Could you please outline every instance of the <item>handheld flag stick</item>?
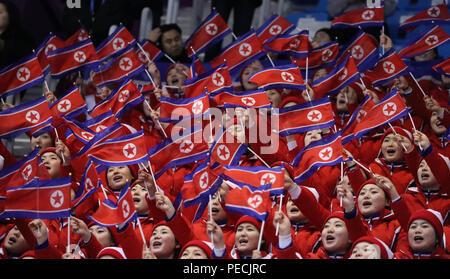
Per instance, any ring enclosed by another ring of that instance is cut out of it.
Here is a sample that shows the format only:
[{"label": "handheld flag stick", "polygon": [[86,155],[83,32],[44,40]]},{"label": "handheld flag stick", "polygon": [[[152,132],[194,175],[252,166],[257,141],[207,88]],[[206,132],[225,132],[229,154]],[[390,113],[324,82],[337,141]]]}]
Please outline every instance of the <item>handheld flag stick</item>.
[{"label": "handheld flag stick", "polygon": [[420,85],[417,81],[413,74],[410,72],[409,73],[414,80],[416,84],[419,88],[424,97],[425,97],[427,96]]},{"label": "handheld flag stick", "polygon": [[[165,137],[167,138],[168,137],[159,120],[158,119],[157,123]],[[145,103],[147,106],[151,111],[153,114],[154,110],[151,107],[149,103],[148,104],[148,100],[145,99]]]},{"label": "handheld flag stick", "polygon": [[258,246],[257,250],[260,250],[261,249],[261,245],[263,233],[265,222],[265,220],[263,220],[261,226],[261,228],[258,242]]},{"label": "handheld flag stick", "polygon": [[[391,123],[388,123],[388,124],[393,131],[395,135],[399,135],[398,134],[395,130],[393,126],[392,127]],[[407,150],[403,143],[401,141],[400,143],[402,146],[404,151],[406,152]]]},{"label": "handheld flag stick", "polygon": [[138,217],[136,220],[139,228],[140,234],[144,244],[146,250],[147,252],[149,248],[148,248],[145,238],[142,227],[141,223]]},{"label": "handheld flag stick", "polygon": [[[341,177],[341,181],[343,181],[343,162],[341,162],[340,167],[341,172],[341,176],[339,177]],[[343,199],[341,195],[339,202],[340,200],[340,207],[342,207],[342,199]]]},{"label": "handheld flag stick", "polygon": [[[412,124],[414,131],[417,131],[417,128],[416,130],[415,124],[412,117],[410,113],[408,111],[408,115]],[[422,152],[423,149],[420,144],[419,142],[419,148]]]},{"label": "handheld flag stick", "polygon": [[[211,222],[213,220],[212,213],[212,198],[210,193],[209,196],[209,218]],[[213,243],[213,232],[211,232],[211,234],[210,238],[212,243]]]},{"label": "handheld flag stick", "polygon": [[[283,195],[282,193],[280,196],[280,202],[278,212],[281,212],[282,205]],[[280,223],[278,221],[276,228],[276,230],[275,235],[278,236],[279,232],[279,227]]]}]

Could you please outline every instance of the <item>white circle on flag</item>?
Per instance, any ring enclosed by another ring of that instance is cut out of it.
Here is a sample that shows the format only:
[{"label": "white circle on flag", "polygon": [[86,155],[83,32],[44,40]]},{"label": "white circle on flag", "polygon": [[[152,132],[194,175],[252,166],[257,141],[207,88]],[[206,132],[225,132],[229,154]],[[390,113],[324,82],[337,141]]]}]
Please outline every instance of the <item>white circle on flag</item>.
[{"label": "white circle on flag", "polygon": [[437,36],[435,35],[431,35],[427,37],[425,41],[426,44],[430,46],[436,44],[438,41],[439,40]]},{"label": "white circle on flag", "polygon": [[242,103],[248,106],[252,106],[256,104],[256,100],[252,97],[245,97],[241,99]]},{"label": "white circle on flag", "polygon": [[87,178],[84,185],[85,187],[85,191],[87,192],[91,191],[94,187],[94,186],[90,178]]},{"label": "white circle on flag", "polygon": [[200,188],[202,189],[206,189],[209,183],[209,177],[207,172],[205,172],[201,175],[199,183],[200,184]]},{"label": "white circle on flag", "polygon": [[330,160],[333,154],[333,149],[331,147],[327,147],[323,149],[319,152],[319,156],[323,161],[327,161]]},{"label": "white circle on flag", "polygon": [[106,129],[108,127],[104,125],[100,125],[94,130],[98,133]]},{"label": "white circle on flag", "polygon": [[18,80],[23,81],[21,82],[25,82],[30,79],[31,74],[30,70],[26,67],[22,67],[20,68],[19,68],[16,74]]},{"label": "white circle on flag", "polygon": [[383,109],[383,114],[386,116],[390,116],[396,113],[397,109],[396,103],[390,102],[384,105],[382,111]]},{"label": "white circle on flag", "polygon": [[121,38],[115,38],[113,42],[113,46],[114,50],[118,50],[122,49],[125,45],[125,41]]},{"label": "white circle on flag", "polygon": [[359,59],[358,60],[363,58],[364,54],[364,49],[359,45],[357,45],[352,48],[352,55],[355,59]]},{"label": "white circle on flag", "polygon": [[24,168],[22,172],[22,177],[25,178],[23,179],[28,181],[32,172],[33,168],[31,164],[28,165]]},{"label": "white circle on flag", "polygon": [[273,25],[269,30],[269,33],[274,36],[280,34],[282,30],[281,26],[277,25]]},{"label": "white circle on flag", "polygon": [[130,94],[129,90],[124,90],[120,92],[119,96],[118,101],[122,103],[125,102],[129,99],[130,95]]},{"label": "white circle on flag", "polygon": [[364,110],[360,109],[358,112],[356,119],[357,123],[358,123],[360,122],[362,117],[363,117],[368,113]]},{"label": "white circle on flag", "polygon": [[395,66],[392,62],[388,61],[385,61],[383,64],[383,68],[386,73],[390,74],[394,72],[395,72]]},{"label": "white circle on flag", "polygon": [[440,14],[440,9],[437,7],[432,7],[427,10],[427,14],[432,17],[438,17]]},{"label": "white circle on flag", "polygon": [[120,69],[124,70],[122,71],[127,71],[131,69],[133,67],[133,63],[131,59],[127,57],[123,57],[125,58],[120,59],[119,64]]},{"label": "white circle on flag", "polygon": [[212,77],[212,81],[215,85],[219,87],[222,86],[225,82],[225,80],[222,74],[218,73],[214,73]]},{"label": "white circle on flag", "polygon": [[59,112],[64,113],[70,110],[71,106],[71,104],[70,100],[64,100],[58,104],[58,111],[61,111]]},{"label": "white circle on flag", "polygon": [[323,62],[328,61],[333,54],[333,53],[330,49],[326,49],[322,51],[322,60]]},{"label": "white circle on flag", "polygon": [[267,173],[262,176],[260,181],[260,185],[264,185],[271,184],[275,183],[276,179],[276,176],[274,174],[270,173]]},{"label": "white circle on flag", "polygon": [[250,44],[246,43],[242,43],[239,47],[239,53],[243,56],[245,57],[250,55],[252,51],[252,48]]},{"label": "white circle on flag", "polygon": [[136,155],[137,148],[136,147],[133,143],[127,143],[123,148],[123,152],[124,156],[130,159],[135,157]]},{"label": "white circle on flag", "polygon": [[94,136],[87,132],[83,131],[82,133],[81,131],[81,136],[85,139],[89,141],[90,140],[94,137]]},{"label": "white circle on flag", "polygon": [[282,79],[287,82],[291,82],[290,83],[294,82],[294,77],[291,73],[287,72],[282,72],[281,75]]},{"label": "white circle on flag", "polygon": [[322,118],[322,113],[320,111],[316,110],[314,110],[310,111],[307,115],[307,117],[310,121],[314,122],[317,122],[321,120]]},{"label": "white circle on flag", "polygon": [[255,208],[255,209],[259,207],[259,206],[262,202],[263,201],[261,196],[258,194],[256,194],[256,195],[248,199],[248,203],[251,207]]},{"label": "white circle on flag", "polygon": [[218,28],[216,24],[212,23],[211,23],[207,25],[206,24],[205,30],[209,35],[213,36],[217,34],[218,30]]},{"label": "white circle on flag", "polygon": [[77,62],[81,63],[85,62],[87,58],[85,53],[82,51],[76,51],[74,54],[74,58]]},{"label": "white circle on flag", "polygon": [[196,115],[201,114],[203,111],[203,103],[200,99],[199,101],[196,101],[192,107],[192,112]]},{"label": "white circle on flag", "polygon": [[185,154],[190,153],[193,149],[194,146],[191,140],[185,140],[180,144],[179,148],[180,152],[185,153]]},{"label": "white circle on flag", "polygon": [[27,121],[28,121],[33,124],[39,122],[40,118],[40,114],[36,111],[34,110],[32,110],[27,112],[25,117]]},{"label": "white circle on flag", "polygon": [[374,11],[370,10],[366,10],[368,11],[363,12],[362,17],[365,20],[371,20],[374,16],[375,15]]},{"label": "white circle on flag", "polygon": [[343,72],[342,73],[339,77],[338,79],[341,81],[345,79],[346,78],[348,73],[347,68],[344,68]]},{"label": "white circle on flag", "polygon": [[83,30],[81,30],[80,34],[79,32],[78,38],[79,42],[89,39],[89,33],[88,35],[87,31]]},{"label": "white circle on flag", "polygon": [[45,49],[44,53],[47,54],[52,51],[56,50],[56,46],[53,44],[48,44]]},{"label": "white circle on flag", "polygon": [[299,39],[296,38],[290,42],[289,47],[291,49],[296,49],[300,46],[301,42]]},{"label": "white circle on flag", "polygon": [[145,52],[140,51],[138,55],[139,60],[144,63],[147,63],[148,59],[147,61],[147,57],[150,57],[150,54],[148,52],[144,51]]},{"label": "white circle on flag", "polygon": [[62,206],[64,202],[64,196],[62,192],[63,191],[57,190],[50,195],[50,203],[54,208],[58,208]]},{"label": "white circle on flag", "polygon": [[224,160],[228,160],[230,156],[230,152],[227,146],[222,144],[222,145],[219,146],[217,150],[217,154],[220,159],[226,161]]},{"label": "white circle on flag", "polygon": [[123,218],[127,218],[130,214],[130,206],[129,204],[125,199],[122,204],[122,208]]}]

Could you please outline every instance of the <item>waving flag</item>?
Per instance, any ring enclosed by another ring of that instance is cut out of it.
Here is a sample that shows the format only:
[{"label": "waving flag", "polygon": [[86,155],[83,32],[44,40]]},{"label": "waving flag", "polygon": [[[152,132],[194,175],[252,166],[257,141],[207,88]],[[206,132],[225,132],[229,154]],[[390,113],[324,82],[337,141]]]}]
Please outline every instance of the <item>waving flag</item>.
[{"label": "waving flag", "polygon": [[432,25],[424,30],[424,31],[420,33],[409,42],[406,47],[399,51],[399,56],[408,58],[419,55],[425,52],[447,43],[449,41],[450,37],[442,28],[436,25]]},{"label": "waving flag", "polygon": [[196,53],[201,53],[205,51],[209,48],[222,40],[226,36],[231,33],[231,29],[229,28],[227,24],[221,16],[217,11],[213,10],[203,21],[200,25],[186,41],[184,46],[187,51],[189,57],[191,57]]},{"label": "waving flag", "polygon": [[372,83],[374,87],[384,85],[396,78],[407,73],[408,68],[399,55],[394,51],[396,50],[392,49],[385,53],[379,60],[372,70],[367,70],[364,74]]},{"label": "waving flag", "polygon": [[221,165],[237,165],[241,157],[247,149],[245,143],[241,142],[233,135],[227,130],[229,129],[224,129],[216,138],[210,149],[210,160],[213,165],[213,169],[217,164]]},{"label": "waving flag", "polygon": [[230,74],[233,75],[239,71],[243,67],[264,55],[265,55],[262,44],[260,40],[255,31],[252,30],[241,36],[236,40],[222,50],[220,55],[210,62],[211,67],[215,68],[222,64],[225,60],[229,68]]},{"label": "waving flag", "polygon": [[384,6],[379,8],[368,8],[358,9],[341,15],[332,20],[331,25],[332,28],[354,28],[361,27],[361,28],[377,26],[382,26],[384,23]]},{"label": "waving flag", "polygon": [[341,90],[355,81],[360,78],[360,74],[357,67],[353,57],[349,55],[342,63],[335,68],[326,76],[322,78],[315,80],[312,84],[312,88],[317,98],[321,98],[327,95],[331,96],[338,93]]},{"label": "waving flag", "polygon": [[51,219],[66,218],[70,216],[71,205],[70,201],[71,177],[65,177],[67,178],[62,178],[47,180],[40,180],[36,178],[27,184],[17,187],[10,187],[7,191],[4,213],[0,214],[0,218],[20,218],[43,219]]},{"label": "waving flag", "polygon": [[64,41],[63,41],[55,35],[54,34],[50,34],[41,44],[41,45],[37,47],[36,52],[37,57],[43,71],[44,75],[47,75],[50,71],[50,67],[49,62],[46,55],[50,52],[60,48],[64,47],[65,45]]},{"label": "waving flag", "polygon": [[138,216],[135,207],[132,195],[131,196],[130,185],[128,182],[122,189],[117,202],[107,199],[103,200],[96,212],[92,215],[86,217],[98,225],[102,227],[109,227],[127,223],[135,220]]},{"label": "waving flag", "polygon": [[65,140],[67,145],[71,147],[74,143],[73,144],[73,139],[74,137],[78,140],[82,142],[84,144],[86,144],[97,135],[96,133],[87,127],[84,123],[80,123],[77,121],[73,119],[66,117],[64,117],[65,123],[67,124],[68,128],[65,134]]},{"label": "waving flag", "polygon": [[61,48],[55,50],[48,53],[47,56],[50,66],[50,71],[52,78],[59,79],[73,72],[93,69],[99,65],[99,63],[92,40],[88,39],[81,42]]},{"label": "waving flag", "polygon": [[[164,53],[156,46],[148,40],[144,38],[141,42],[136,44],[136,46],[135,50],[140,60],[143,64],[147,65],[149,61],[148,60],[147,58],[154,62],[158,60],[164,56]],[[139,43],[140,47],[138,45]]]},{"label": "waving flag", "polygon": [[101,132],[112,125],[117,122],[117,119],[112,111],[108,111],[96,117],[90,119],[84,122],[84,125],[91,130],[97,133]]},{"label": "waving flag", "polygon": [[355,138],[361,138],[365,134],[371,130],[378,127],[396,120],[408,114],[408,108],[403,100],[401,96],[396,89],[394,89],[375,105],[372,108],[362,120],[362,121],[357,124],[354,130]]},{"label": "waving flag", "polygon": [[187,80],[185,81],[185,85],[186,83],[186,81],[207,72],[203,64],[200,60],[197,55],[194,55],[192,58],[192,62],[190,66],[188,75]]},{"label": "waving flag", "polygon": [[93,162],[103,166],[97,167],[97,172],[99,173],[107,167],[112,166],[118,166],[129,165],[147,162],[148,160],[146,149],[146,144],[144,140],[143,132],[142,130],[136,133],[105,141],[98,144],[89,151],[89,156]]},{"label": "waving flag", "polygon": [[256,167],[249,167],[227,166],[222,166],[224,179],[229,180],[238,185],[243,186],[247,184],[257,188],[266,185],[270,185],[270,195],[279,195],[283,193],[284,187],[284,165],[276,168]]},{"label": "waving flag", "polygon": [[448,8],[446,4],[440,4],[431,7],[426,10],[419,13],[403,21],[400,25],[400,29],[407,29],[415,27],[419,25],[434,24],[440,25],[445,24],[450,24],[450,14],[449,16]]},{"label": "waving flag", "polygon": [[191,163],[195,161],[199,161],[207,157],[208,149],[208,145],[203,139],[203,131],[200,126],[194,126],[190,131],[182,134],[175,135],[156,145],[147,151],[152,163],[152,167],[154,170],[155,179],[157,179],[167,170],[172,167]]},{"label": "waving flag", "polygon": [[433,67],[434,70],[441,74],[443,74],[447,76],[450,76],[450,58],[449,58],[444,61],[434,66]]},{"label": "waving flag", "polygon": [[44,76],[39,62],[35,53],[23,58],[16,62],[0,70],[0,97],[4,98],[12,94],[18,93],[44,81]]},{"label": "waving flag", "polygon": [[215,95],[225,90],[228,90],[232,88],[232,80],[226,63],[222,63],[222,64],[215,68],[210,71],[204,73],[192,78],[185,80],[185,94],[186,98],[198,97],[201,93],[205,92],[205,87],[209,95]]},{"label": "waving flag", "polygon": [[72,202],[72,208],[76,207],[84,201],[88,197],[92,194],[100,187],[101,187],[101,183],[92,161],[90,161],[86,167],[80,182],[79,187]]},{"label": "waving flag", "polygon": [[258,220],[262,221],[267,219],[271,207],[270,192],[268,191],[269,185],[267,185],[256,188],[247,185],[241,188],[234,188],[228,193],[227,198],[225,202],[225,206],[228,211],[250,216]]},{"label": "waving flag", "polygon": [[257,72],[248,78],[249,81],[253,83],[258,85],[258,87],[267,90],[277,88],[287,88],[299,90],[305,90],[306,86],[300,71],[296,64],[289,64],[282,66],[267,68]]},{"label": "waving flag", "polygon": [[[328,67],[334,65],[338,56],[339,52],[339,46],[338,42],[334,41],[308,51],[308,69],[314,70],[320,67]],[[294,62],[298,65],[300,69],[306,69],[306,58],[300,58],[298,59],[294,59]]]},{"label": "waving flag", "polygon": [[361,73],[373,67],[377,61],[379,54],[378,47],[378,43],[375,38],[371,35],[359,30],[359,31],[344,50],[341,55],[338,59],[336,63],[341,64],[349,54],[353,57],[358,68]]},{"label": "waving flag", "polygon": [[104,61],[119,54],[121,51],[131,44],[134,44],[136,41],[132,34],[128,31],[126,27],[121,25],[101,43],[96,47],[97,56],[100,61]]},{"label": "waving flag", "polygon": [[118,83],[122,82],[137,75],[145,70],[145,66],[139,59],[134,49],[134,44],[128,46],[122,51],[120,56],[116,57],[112,60],[106,64],[98,68],[95,72],[93,78],[94,83],[100,88],[111,84]]},{"label": "waving flag", "polygon": [[218,107],[225,108],[234,108],[238,107],[255,108],[271,108],[272,106],[270,100],[269,100],[265,91],[261,89],[252,91],[233,92],[229,92],[225,91],[213,97]]},{"label": "waving flag", "polygon": [[296,105],[291,107],[279,109],[278,112],[274,111],[274,116],[278,116],[279,120],[279,132],[280,136],[285,137],[294,134],[306,132],[312,130],[334,126],[334,118],[331,103],[328,97],[326,97],[321,99]]},{"label": "waving flag", "polygon": [[295,34],[287,34],[278,36],[271,39],[264,44],[264,48],[268,51],[281,54],[285,54],[297,59],[303,57],[307,57],[309,48],[309,31],[305,30]]},{"label": "waving flag", "polygon": [[184,203],[184,207],[189,207],[201,203],[209,203],[209,196],[214,194],[222,184],[222,178],[209,169],[209,162],[204,162],[206,163],[201,164],[191,173],[185,176],[184,183],[181,189],[181,193]]},{"label": "waving flag", "polygon": [[123,82],[120,86],[115,89],[108,97],[95,105],[95,106],[89,113],[91,117],[96,117],[109,111],[113,112],[117,119],[119,119],[129,110],[145,100],[143,96],[133,81],[127,78]]},{"label": "waving flag", "polygon": [[68,46],[82,42],[89,39],[90,38],[89,34],[85,28],[83,27],[78,30],[64,42],[65,46]]},{"label": "waving flag", "polygon": [[77,86],[73,86],[73,87],[49,107],[52,110],[54,118],[53,126],[57,127],[62,124],[62,120],[57,121],[59,115],[62,115],[71,118],[75,117],[84,112],[87,111],[87,105]]},{"label": "waving flag", "polygon": [[321,166],[330,166],[338,164],[343,160],[342,144],[341,139],[341,133],[337,131],[337,133],[317,141],[311,143],[300,151],[298,155],[295,158],[293,162],[295,173],[295,182],[298,184],[307,179]]},{"label": "waving flag", "polygon": [[372,100],[372,99],[369,95],[365,95],[360,105],[356,108],[351,117],[341,132],[342,134],[342,144],[346,144],[354,139],[354,130],[356,126],[357,125],[358,125],[372,108],[375,104]]},{"label": "waving flag", "polygon": [[[45,97],[41,97],[35,100],[0,112],[0,129],[0,138],[13,138],[34,128],[50,124],[53,120],[52,115]],[[34,136],[38,136],[35,132]]]},{"label": "waving flag", "polygon": [[0,171],[0,189],[4,189],[6,193],[6,187],[15,187],[23,185],[31,181],[37,176],[39,163],[38,153],[40,149],[36,148],[24,158],[10,166]]},{"label": "waving flag", "polygon": [[198,97],[183,99],[178,99],[168,98],[161,95],[160,105],[160,115],[159,122],[178,122],[182,120],[191,118],[196,117],[201,117],[209,112],[209,97],[204,93]]},{"label": "waving flag", "polygon": [[266,22],[257,29],[255,31],[258,36],[263,44],[264,44],[270,39],[276,36],[282,35],[283,34],[288,33],[295,29],[294,25],[284,18],[276,14],[273,15],[273,16],[269,18]]}]

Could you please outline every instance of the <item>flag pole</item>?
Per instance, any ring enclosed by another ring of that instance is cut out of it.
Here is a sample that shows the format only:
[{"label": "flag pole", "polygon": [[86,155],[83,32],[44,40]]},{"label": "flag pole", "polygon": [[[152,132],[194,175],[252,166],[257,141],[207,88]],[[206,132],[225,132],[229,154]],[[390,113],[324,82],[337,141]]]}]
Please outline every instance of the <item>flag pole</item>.
[{"label": "flag pole", "polygon": [[266,53],[266,55],[270,62],[273,67],[275,67],[275,65],[273,61],[268,53]]},{"label": "flag pole", "polygon": [[[388,122],[388,124],[393,131],[395,135],[399,135],[398,134],[395,130],[393,126],[392,126],[390,122]],[[400,141],[401,146],[402,146],[404,151],[406,152],[407,150],[403,143],[401,142]]]},{"label": "flag pole", "polygon": [[148,251],[147,243],[146,242],[142,227],[141,223],[139,219],[139,217],[136,218],[140,233],[142,239],[145,247],[146,251]]},{"label": "flag pole", "polygon": [[[61,157],[64,165],[66,163],[64,157],[63,151],[61,151]],[[56,128],[54,128],[55,133],[57,138],[58,141],[59,139],[59,137],[58,132]]]},{"label": "flag pole", "polygon": [[427,96],[418,82],[414,76],[410,71],[409,73],[415,82],[416,84],[419,88],[424,97],[425,97]]},{"label": "flag pole", "polygon": [[[411,115],[409,111],[408,114],[408,115],[412,124],[414,131],[417,131],[415,124]],[[418,145],[420,150],[422,151],[423,149],[420,144],[420,141]]]},{"label": "flag pole", "polygon": [[[211,194],[209,194],[209,218],[211,222],[213,220],[212,215],[212,201]],[[211,232],[210,238],[212,243],[214,243],[213,240],[213,232]]]},{"label": "flag pole", "polygon": [[[282,193],[280,196],[280,203],[279,207],[278,212],[281,212],[282,205],[283,195]],[[276,229],[275,236],[278,236],[279,232],[279,228],[280,224],[278,221],[277,224]]]},{"label": "flag pole", "polygon": [[[341,178],[341,183],[343,180],[343,162],[340,163]],[[342,195],[339,200],[340,202],[340,207],[342,207],[342,198],[343,200]]]},{"label": "flag pole", "polygon": [[263,220],[261,226],[261,228],[258,242],[258,246],[257,250],[260,250],[261,248],[262,239],[263,233],[265,222],[265,220]]},{"label": "flag pole", "polygon": [[150,171],[147,168],[144,163],[140,163],[144,169],[148,172],[150,172],[150,173],[153,179],[155,186],[155,187],[158,192],[162,192],[159,187],[156,182],[156,179],[155,179],[153,171],[151,167],[151,163],[149,159],[149,167]]},{"label": "flag pole", "polygon": [[[157,120],[157,123],[163,133],[166,138],[168,138],[168,137],[159,120]],[[148,104],[148,100],[144,99],[144,101],[147,106],[151,111],[153,114],[154,110],[151,107],[149,103]]]}]

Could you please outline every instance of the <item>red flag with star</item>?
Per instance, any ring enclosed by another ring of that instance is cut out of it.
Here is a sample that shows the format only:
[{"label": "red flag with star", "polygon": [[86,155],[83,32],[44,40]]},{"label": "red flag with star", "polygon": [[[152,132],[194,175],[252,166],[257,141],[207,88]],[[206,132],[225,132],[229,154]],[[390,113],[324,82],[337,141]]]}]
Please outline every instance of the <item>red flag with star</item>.
[{"label": "red flag with star", "polygon": [[386,53],[378,61],[374,68],[365,72],[364,74],[372,83],[374,87],[387,84],[390,81],[397,77],[405,74],[408,68],[399,55],[394,51],[396,50],[392,49]]},{"label": "red flag with star", "polygon": [[266,90],[280,88],[286,88],[300,90],[305,90],[306,86],[300,71],[297,65],[293,64],[289,64],[282,66],[267,68],[257,72],[250,76],[248,79],[251,82],[258,85],[259,88]]},{"label": "red flag with star", "polygon": [[409,31],[419,25],[434,24],[439,24],[437,25],[446,24],[450,24],[450,17],[447,5],[443,4],[439,4],[431,7],[426,10],[419,13],[413,16],[412,16],[400,23],[400,29],[406,29]]},{"label": "red flag with star", "polygon": [[50,52],[60,48],[64,47],[65,45],[64,41],[59,38],[55,35],[54,34],[50,34],[41,44],[36,50],[36,54],[37,56],[43,72],[45,76],[49,73],[50,69],[49,62],[46,56]]},{"label": "red flag with star", "polygon": [[354,37],[345,49],[343,50],[341,55],[336,62],[339,66],[346,58],[350,54],[353,58],[360,72],[363,72],[367,70],[372,68],[377,61],[379,54],[378,47],[378,43],[375,38],[371,35],[360,30]]},{"label": "red flag with star", "polygon": [[149,59],[154,62],[158,60],[164,56],[164,53],[156,46],[148,40],[144,39],[139,43],[140,47],[138,46],[137,45],[135,49],[138,56],[142,63],[146,64],[147,65],[149,61],[147,60]]},{"label": "red flag with star", "polygon": [[440,73],[445,75],[450,76],[450,58],[449,58],[444,61],[434,66],[433,67],[434,70]]},{"label": "red flag with star", "polygon": [[377,8],[364,8],[351,11],[341,15],[333,19],[331,23],[331,28],[357,28],[358,26],[362,28],[369,27],[378,26],[382,26],[384,23],[384,6]]},{"label": "red flag with star", "polygon": [[71,118],[75,117],[87,110],[87,105],[77,86],[73,86],[73,87],[49,107],[52,111],[54,120],[52,126],[57,127],[64,123],[60,116],[61,115]]},{"label": "red flag with star", "polygon": [[86,29],[82,28],[81,28],[78,30],[71,36],[65,41],[64,40],[64,45],[67,46],[68,46],[82,42],[89,39],[90,38],[89,34]]},{"label": "red flag with star", "polygon": [[450,40],[450,36],[446,33],[444,29],[437,25],[432,25],[419,34],[408,43],[406,47],[399,51],[399,56],[408,58],[419,55],[425,52],[440,46],[446,43]]},{"label": "red flag with star", "polygon": [[[334,41],[313,49],[308,50],[308,69],[315,69],[319,67],[326,67],[334,65],[339,53],[339,43]],[[300,69],[306,69],[306,58],[301,58],[297,59],[290,59],[299,66]]]},{"label": "red flag with star", "polygon": [[[210,149],[210,161],[213,165],[214,168],[216,164],[222,165],[237,165],[241,157],[247,149],[247,146],[237,138],[229,131],[230,127],[233,128],[233,125],[228,128],[229,129],[224,129],[217,137]],[[242,129],[242,126],[236,124],[237,128],[235,129]]]},{"label": "red flag with star", "polygon": [[295,29],[295,25],[294,25],[283,17],[276,14],[273,15],[273,16],[269,18],[266,22],[257,29],[255,31],[263,44],[265,44],[268,40],[272,38],[283,34],[288,33]]},{"label": "red flag with star", "polygon": [[241,188],[235,188],[231,190],[228,194],[226,199],[225,204],[227,211],[234,212],[244,215],[250,216],[261,221],[266,220],[269,214],[271,207],[270,192],[265,188],[270,188],[265,186],[255,188],[247,185]]},{"label": "red flag with star", "polygon": [[96,47],[97,56],[99,60],[104,61],[113,56],[119,53],[129,45],[135,43],[136,41],[132,34],[128,31],[126,27],[121,25],[101,43]]},{"label": "red flag with star", "polygon": [[204,93],[197,97],[190,98],[184,99],[177,99],[169,98],[162,96],[160,102],[160,121],[169,123],[172,122],[177,122],[186,119],[194,117],[202,117],[204,114],[209,112],[210,105],[208,96]]},{"label": "red flag with star", "polygon": [[224,63],[210,71],[204,73],[189,79],[185,80],[185,94],[186,98],[192,98],[201,95],[201,93],[205,92],[205,87],[209,95],[214,95],[232,87],[232,79],[228,70],[227,64]]},{"label": "red flag with star", "polygon": [[309,31],[305,30],[295,34],[288,34],[282,35],[275,37],[268,41],[264,44],[264,48],[268,51],[280,54],[286,54],[294,58],[299,58],[308,56],[309,44]]},{"label": "red flag with star", "polygon": [[267,96],[267,93],[262,89],[258,89],[260,90],[249,91],[235,92],[231,92],[225,91],[218,94],[213,97],[218,107],[225,108],[245,107],[248,108],[271,108],[271,103]]}]

